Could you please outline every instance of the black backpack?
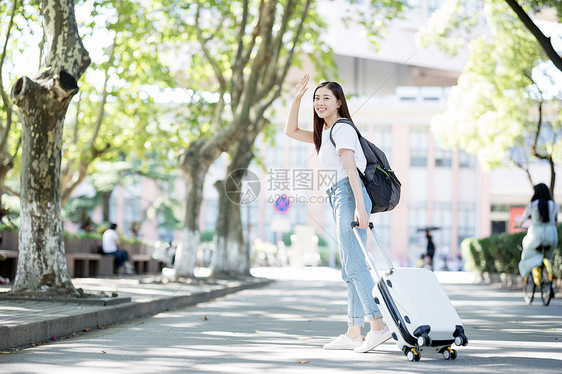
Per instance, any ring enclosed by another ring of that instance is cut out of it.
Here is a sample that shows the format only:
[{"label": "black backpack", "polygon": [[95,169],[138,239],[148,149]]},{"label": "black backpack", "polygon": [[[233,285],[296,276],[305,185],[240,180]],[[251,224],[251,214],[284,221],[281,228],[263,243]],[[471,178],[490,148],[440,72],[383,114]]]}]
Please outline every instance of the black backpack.
[{"label": "black backpack", "polygon": [[[335,123],[342,122],[351,125],[356,131],[363,151],[366,158],[367,164],[364,175],[359,169],[358,171],[372,202],[371,213],[389,211],[395,208],[398,203],[400,198],[401,184],[394,172],[391,168],[384,152],[362,136],[358,129],[350,120],[343,118]],[[333,125],[330,130],[330,139],[333,145],[336,146],[332,136]]]}]

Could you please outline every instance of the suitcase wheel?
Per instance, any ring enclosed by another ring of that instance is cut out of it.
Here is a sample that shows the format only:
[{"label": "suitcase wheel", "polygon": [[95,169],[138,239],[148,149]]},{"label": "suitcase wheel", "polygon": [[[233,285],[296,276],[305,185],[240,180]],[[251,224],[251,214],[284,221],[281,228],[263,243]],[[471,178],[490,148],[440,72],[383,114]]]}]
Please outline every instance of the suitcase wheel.
[{"label": "suitcase wheel", "polygon": [[456,359],[457,355],[457,354],[456,350],[455,350],[450,347],[448,347],[444,349],[442,353],[444,358],[445,359],[447,360],[452,359],[452,360]]},{"label": "suitcase wheel", "polygon": [[425,334],[418,336],[417,342],[420,347],[426,346],[430,346],[431,345],[431,341],[430,337],[426,334]]},{"label": "suitcase wheel", "polygon": [[411,349],[406,351],[405,353],[407,358],[410,362],[416,361],[420,361],[421,357],[419,353],[415,348],[411,348]]},{"label": "suitcase wheel", "polygon": [[463,334],[460,335],[455,337],[455,344],[458,346],[466,346],[468,343],[468,341],[467,337]]}]

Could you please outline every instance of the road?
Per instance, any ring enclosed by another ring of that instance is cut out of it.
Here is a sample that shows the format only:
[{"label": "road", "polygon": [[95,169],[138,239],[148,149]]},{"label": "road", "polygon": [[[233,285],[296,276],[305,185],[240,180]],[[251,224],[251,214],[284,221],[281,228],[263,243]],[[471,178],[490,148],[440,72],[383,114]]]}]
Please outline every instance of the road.
[{"label": "road", "polygon": [[560,373],[562,366],[562,299],[554,299],[550,306],[524,304],[520,293],[472,283],[465,273],[440,273],[439,277],[463,320],[470,343],[465,347],[458,347],[458,359],[445,361],[440,355],[423,352],[421,362],[409,362],[391,340],[368,354],[358,354],[351,351],[324,351],[321,346],[346,330],[346,291],[337,271],[324,268],[308,270],[258,269],[258,274],[277,278],[276,282],[266,288],[249,290],[187,308],[159,314],[149,318],[137,320],[31,348],[0,355],[0,373],[239,373],[354,373],[358,372],[381,373]]}]

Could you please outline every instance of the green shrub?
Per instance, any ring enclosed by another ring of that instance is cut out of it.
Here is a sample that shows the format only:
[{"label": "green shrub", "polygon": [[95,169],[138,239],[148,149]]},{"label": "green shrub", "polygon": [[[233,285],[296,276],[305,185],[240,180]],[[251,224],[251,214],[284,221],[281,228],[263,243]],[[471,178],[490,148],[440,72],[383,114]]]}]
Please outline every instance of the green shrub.
[{"label": "green shrub", "polygon": [[[521,244],[526,232],[518,232],[520,233],[510,234],[505,233],[492,235],[486,238],[467,238],[461,244],[461,249],[467,270],[483,272],[519,274],[518,266],[521,256]],[[556,277],[562,277],[562,239],[560,239],[554,255],[553,264],[553,270]],[[559,238],[562,238],[562,223],[557,228]]]},{"label": "green shrub", "polygon": [[[324,266],[328,266],[329,264],[330,248],[327,246],[319,246],[318,249],[321,260],[321,265]],[[340,259],[337,250],[336,251],[336,267],[341,267]]]},{"label": "green shrub", "polygon": [[200,241],[201,243],[208,242],[212,242],[214,237],[214,231],[203,231],[202,233],[201,231]]},{"label": "green shrub", "polygon": [[102,239],[102,234],[100,234],[96,232],[90,232],[72,233],[65,231],[63,233],[64,237],[68,238],[69,239]]},{"label": "green shrub", "polygon": [[17,226],[2,224],[0,226],[0,231],[9,231],[13,232],[18,231],[19,228]]}]

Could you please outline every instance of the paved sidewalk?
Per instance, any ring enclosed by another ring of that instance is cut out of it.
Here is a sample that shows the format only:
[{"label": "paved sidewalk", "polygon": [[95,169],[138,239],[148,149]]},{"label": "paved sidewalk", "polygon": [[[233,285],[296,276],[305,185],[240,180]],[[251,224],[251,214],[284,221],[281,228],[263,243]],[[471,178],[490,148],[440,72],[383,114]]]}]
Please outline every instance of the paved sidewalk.
[{"label": "paved sidewalk", "polygon": [[0,285],[0,352],[15,348],[23,348],[98,328],[103,328],[109,325],[155,314],[202,302],[242,290],[267,285],[273,281],[263,278],[249,278],[245,280],[210,280],[202,277],[198,283],[163,283],[158,281],[158,277],[145,275],[104,278],[73,278],[74,287],[81,288],[87,293],[106,292],[111,298],[58,301],[40,301],[7,297],[5,293],[10,290],[10,285]]}]

